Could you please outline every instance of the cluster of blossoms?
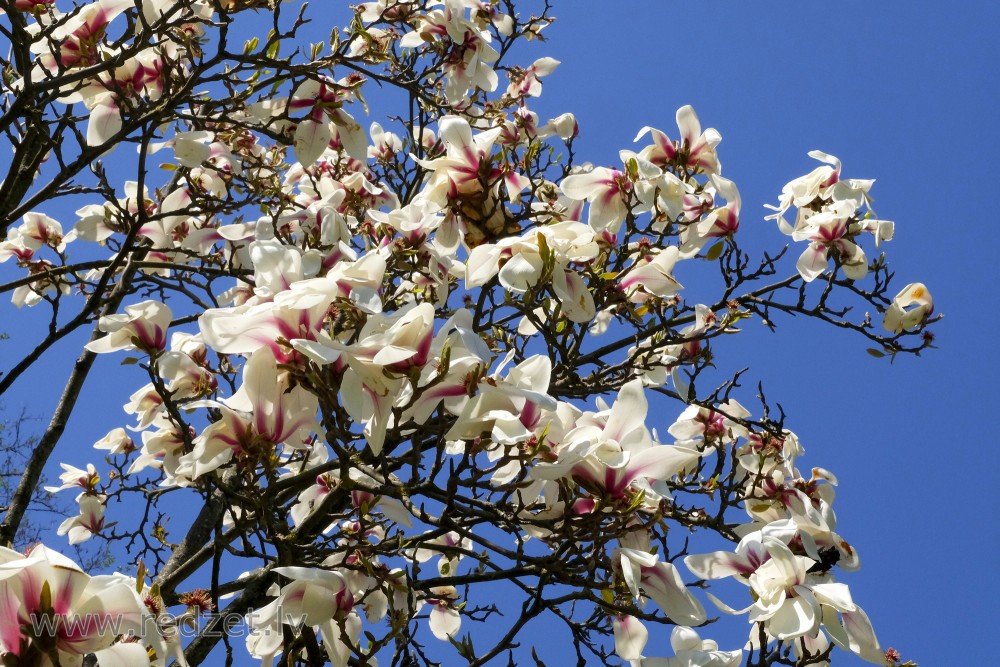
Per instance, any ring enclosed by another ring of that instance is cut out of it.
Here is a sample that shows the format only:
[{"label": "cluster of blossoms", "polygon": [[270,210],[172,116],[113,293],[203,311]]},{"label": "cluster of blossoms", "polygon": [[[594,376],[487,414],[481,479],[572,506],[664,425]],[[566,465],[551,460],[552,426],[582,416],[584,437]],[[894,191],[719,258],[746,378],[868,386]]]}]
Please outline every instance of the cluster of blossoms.
[{"label": "cluster of blossoms", "polygon": [[157,616],[156,593],[147,590],[143,596],[144,583],[122,574],[90,576],[69,558],[38,544],[26,554],[0,547],[0,651],[4,664],[36,665],[40,667],[81,666],[86,655],[93,654],[98,664],[106,667],[116,665],[152,665],[163,667],[173,657],[176,665],[186,665],[175,633],[161,624]]},{"label": "cluster of blossoms", "polygon": [[[803,449],[784,425],[756,419],[726,391],[697,391],[711,363],[711,341],[779,304],[781,288],[818,279],[861,281],[872,269],[857,237],[870,231],[878,244],[892,237],[893,225],[868,215],[870,181],[841,180],[839,160],[816,152],[826,165],[785,186],[775,216],[782,231],[808,244],[787,284],[739,297],[738,289],[776,273],[774,259],[753,270],[736,244],[744,213],[737,185],[721,175],[718,131],[703,128],[690,105],[676,112],[677,136],[647,126],[614,167],[559,163],[555,146],[572,147],[579,128],[569,113],[543,123],[528,106],[559,63],[550,58],[501,70],[501,42],[538,35],[550,18],[523,19],[484,0],[378,1],[357,6],[354,26],[320,70],[289,67],[286,75],[222,106],[196,98],[143,150],[169,160],[170,183],[152,190],[143,177],[104,202],[80,207],[71,232],[43,213],[29,212],[0,246],[0,262],[12,258],[31,276],[14,290],[14,304],[35,306],[133,280],[148,296],[100,317],[88,353],[129,352],[148,380],[124,407],[136,421],[98,441],[115,475],[64,465],[61,489],[80,488],[80,513],[58,528],[74,545],[92,538],[123,539],[104,522],[109,499],[128,492],[217,494],[225,507],[211,522],[220,555],[256,564],[229,592],[264,581],[263,594],[245,599],[249,653],[267,664],[328,659],[336,667],[410,641],[423,620],[434,637],[458,646],[464,619],[477,620],[475,582],[531,578],[587,588],[579,599],[594,604],[619,657],[638,667],[736,666],[744,651],[723,651],[693,630],[710,619],[692,584],[731,576],[748,587],[750,604],[740,611],[708,595],[721,612],[747,615],[752,630],[745,651],[794,653],[803,664],[826,664],[832,644],[879,665],[886,662],[868,618],[832,570],[858,568],[857,552],[836,531],[832,472],[796,468]],[[36,65],[25,86],[110,61],[122,63],[79,78],[59,98],[91,109],[86,143],[99,147],[128,132],[135,113],[187,85],[208,24],[242,3],[100,0],[66,17],[44,3],[33,5]],[[420,82],[421,121],[361,127],[367,66],[382,62],[401,80]],[[897,352],[928,323],[933,308],[927,288],[916,282],[889,300],[880,281],[866,302],[885,313],[883,345]],[[63,665],[93,651],[101,664],[151,664],[145,647],[100,632],[50,650],[30,637],[0,635],[6,653],[58,650]],[[65,614],[92,598],[56,595],[47,570],[8,595],[10,609]],[[720,532],[736,549],[698,555],[667,541],[666,523]],[[110,22],[127,14],[135,27],[165,24],[164,38],[126,52],[108,42]],[[729,289],[718,303],[687,303],[682,294],[705,263],[718,263]],[[101,588],[141,621],[144,603],[121,578],[94,579],[68,566],[82,591]],[[663,442],[651,423],[647,391],[679,397],[684,405]],[[671,659],[644,656],[651,623],[673,623]],[[113,249],[114,260],[76,270],[69,256],[79,247]],[[21,562],[12,554],[0,571],[16,573],[47,567],[56,556],[44,549]],[[159,628],[153,655],[185,661],[168,629]],[[339,80],[331,74],[338,58],[352,64]],[[422,60],[431,63],[418,78],[403,77]],[[876,337],[868,321],[844,325]],[[799,295],[785,310],[810,312]],[[510,86],[491,99],[505,70]],[[617,392],[612,402],[582,398]]]}]

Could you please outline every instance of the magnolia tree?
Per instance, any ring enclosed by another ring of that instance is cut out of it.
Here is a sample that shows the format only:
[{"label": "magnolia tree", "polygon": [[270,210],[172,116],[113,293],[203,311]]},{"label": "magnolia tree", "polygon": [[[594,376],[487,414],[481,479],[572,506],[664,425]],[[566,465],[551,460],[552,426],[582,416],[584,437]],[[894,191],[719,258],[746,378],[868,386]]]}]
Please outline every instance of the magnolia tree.
[{"label": "magnolia tree", "polygon": [[[0,128],[10,152],[0,197],[6,294],[23,315],[5,328],[33,342],[23,356],[5,355],[0,392],[16,389],[67,341],[80,340],[79,356],[2,517],[0,540],[14,548],[43,473],[61,463],[59,490],[77,494],[78,509],[42,547],[0,550],[0,651],[4,665],[189,665],[208,664],[319,665],[545,664],[552,646],[538,646],[535,624],[560,642],[557,664],[629,664],[633,667],[827,665],[843,650],[878,665],[901,665],[897,651],[879,645],[871,622],[840,576],[859,567],[859,556],[835,523],[833,472],[804,465],[804,449],[783,412],[758,391],[741,389],[741,373],[714,367],[712,349],[754,322],[774,328],[792,314],[852,331],[877,357],[919,352],[930,345],[931,296],[921,283],[897,284],[880,248],[894,229],[871,212],[870,181],[847,178],[838,158],[816,151],[817,168],[783,187],[758,235],[772,234],[774,251],[754,256],[740,248],[746,216],[736,184],[722,176],[719,132],[704,128],[690,105],[676,111],[676,125],[643,128],[614,165],[582,163],[573,148],[579,129],[571,113],[544,120],[531,107],[558,61],[533,52],[554,18],[549,3],[506,0],[382,0],[342,9],[341,25],[322,27],[304,4],[263,0],[0,0],[4,49]],[[82,394],[101,392],[88,377],[97,364],[122,364],[135,392],[89,455],[62,433]],[[121,573],[90,575],[59,552],[88,541],[111,543]],[[728,613],[744,618],[750,639],[721,649],[702,627]]]}]

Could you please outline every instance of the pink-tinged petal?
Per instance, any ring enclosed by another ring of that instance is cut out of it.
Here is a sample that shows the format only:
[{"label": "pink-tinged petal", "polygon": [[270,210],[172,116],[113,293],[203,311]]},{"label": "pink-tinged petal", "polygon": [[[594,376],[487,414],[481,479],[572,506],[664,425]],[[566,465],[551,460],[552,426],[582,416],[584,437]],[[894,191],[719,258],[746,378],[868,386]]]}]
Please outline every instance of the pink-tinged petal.
[{"label": "pink-tinged petal", "polygon": [[551,57],[543,57],[534,61],[531,67],[538,76],[546,76],[552,73],[561,62]]},{"label": "pink-tinged petal", "polygon": [[796,264],[797,270],[805,282],[810,282],[819,276],[826,270],[828,261],[828,251],[826,246],[817,242],[812,242],[806,249],[799,258]]},{"label": "pink-tinged petal", "polygon": [[854,611],[841,614],[848,639],[847,648],[867,661],[881,665],[884,661],[884,655],[880,648],[871,623],[867,615],[860,607]]},{"label": "pink-tinged petal", "polygon": [[556,269],[553,273],[553,290],[560,300],[563,314],[571,321],[579,323],[590,322],[596,315],[596,306],[593,295],[589,290],[585,281],[576,271]]},{"label": "pink-tinged petal", "polygon": [[819,150],[813,150],[808,153],[808,156],[825,163],[834,166],[835,172],[839,174],[841,170],[841,161],[836,157]]},{"label": "pink-tinged petal", "polygon": [[504,179],[508,193],[512,198],[515,197],[531,185],[531,181],[527,177],[515,172],[505,174]]},{"label": "pink-tinged petal", "polygon": [[297,580],[282,589],[283,612],[303,621],[306,625],[318,625],[331,619],[340,611],[344,601],[346,591],[342,588],[334,589],[318,583],[301,580]]},{"label": "pink-tinged petal", "polygon": [[590,206],[588,214],[588,224],[596,231],[608,231],[615,233],[626,216],[628,209],[618,189],[607,189],[599,196],[590,200]]},{"label": "pink-tinged petal", "polygon": [[411,347],[394,345],[386,345],[378,350],[372,359],[373,364],[381,366],[388,366],[406,361],[413,358],[417,354],[417,350]]},{"label": "pink-tinged petal", "polygon": [[746,558],[734,553],[723,551],[719,551],[707,554],[698,554],[686,556],[684,562],[688,569],[697,577],[707,580],[720,579],[732,576],[750,575],[756,568]]},{"label": "pink-tinged petal", "polygon": [[311,361],[319,365],[334,364],[342,355],[341,350],[335,349],[323,344],[320,342],[301,339],[290,340],[292,348],[301,353]]},{"label": "pink-tinged petal", "polygon": [[642,576],[642,568],[652,568],[659,561],[656,555],[638,549],[622,547],[619,551],[622,576],[634,598],[638,598],[640,594],[639,587]]},{"label": "pink-tinged petal", "polygon": [[656,142],[658,135],[663,136],[662,132],[650,126],[643,126],[637,134],[632,142],[637,142],[643,137],[647,134],[653,133],[654,142]]},{"label": "pink-tinged petal", "polygon": [[362,126],[349,114],[342,110],[337,110],[332,117],[337,140],[349,156],[363,163],[367,159],[368,147],[368,135]]},{"label": "pink-tinged petal", "polygon": [[[175,157],[180,165],[185,167],[192,168],[200,166],[211,156],[211,148],[208,144],[185,137],[179,136],[174,141],[173,149]],[[208,133],[188,133],[200,135]]]},{"label": "pink-tinged petal", "polygon": [[618,173],[606,168],[599,167],[587,173],[571,175],[565,178],[560,186],[564,194],[571,199],[584,200],[598,196],[599,191],[607,188],[609,184],[613,183],[614,176]]},{"label": "pink-tinged petal", "polygon": [[89,119],[87,133],[87,145],[92,146],[103,145],[118,133],[122,127],[122,119],[119,107],[109,93],[107,98],[92,108]]},{"label": "pink-tinged petal", "polygon": [[[21,604],[19,597],[10,586],[4,583],[0,583],[0,652],[12,652],[15,656],[19,654],[21,634],[19,628],[19,611]],[[13,575],[17,572],[12,570]]]},{"label": "pink-tinged petal", "polygon": [[314,164],[322,155],[329,145],[332,135],[329,124],[325,119],[321,121],[307,119],[299,122],[294,135],[293,147],[295,152],[296,158],[303,166],[308,167]]},{"label": "pink-tinged petal", "polygon": [[650,568],[642,568],[642,586],[648,596],[656,602],[664,613],[674,622],[693,625],[699,625],[706,620],[705,608],[693,596],[685,585],[673,564],[666,562],[660,562]]},{"label": "pink-tinged petal", "polygon": [[613,631],[615,639],[615,649],[618,656],[623,660],[639,660],[642,656],[642,652],[648,640],[648,631],[639,620],[631,616],[616,616],[613,621]]},{"label": "pink-tinged petal", "polygon": [[132,633],[140,636],[143,631],[143,620],[144,608],[133,587],[114,576],[98,576],[89,579],[87,586],[81,597],[82,603],[74,606],[68,623],[62,631],[62,640],[75,652],[80,654],[87,653],[108,645],[114,636]]},{"label": "pink-tinged petal", "polygon": [[429,618],[429,626],[434,636],[443,641],[455,636],[459,632],[461,624],[461,618],[458,611],[442,603],[437,602],[433,602]]}]

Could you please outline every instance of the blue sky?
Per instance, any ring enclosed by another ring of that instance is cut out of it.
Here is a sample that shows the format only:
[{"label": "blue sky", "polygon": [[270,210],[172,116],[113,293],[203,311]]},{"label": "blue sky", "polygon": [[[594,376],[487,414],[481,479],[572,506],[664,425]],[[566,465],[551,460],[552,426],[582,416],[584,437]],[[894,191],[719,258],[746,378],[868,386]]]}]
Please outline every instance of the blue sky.
[{"label": "blue sky", "polygon": [[[842,158],[846,177],[878,179],[872,192],[879,217],[896,221],[896,238],[885,247],[900,286],[916,280],[927,284],[944,319],[934,327],[938,349],[893,363],[868,357],[861,339],[802,321],[780,320],[777,334],[749,330],[743,341],[715,347],[720,367],[752,366],[748,377],[763,380],[769,397],[782,404],[808,452],[802,465],[827,467],[841,478],[837,509],[840,533],[861,552],[862,571],[842,577],[871,618],[881,641],[926,667],[975,660],[994,623],[986,603],[996,598],[998,458],[991,435],[998,355],[993,340],[1000,323],[992,298],[999,279],[993,239],[998,168],[992,159],[1000,143],[992,112],[1000,101],[994,46],[999,42],[1000,6],[985,2],[943,3],[894,1],[821,3],[647,2],[613,3],[590,0],[565,0],[554,9],[559,21],[546,32],[547,41],[524,50],[525,64],[546,54],[562,61],[534,107],[544,119],[571,110],[581,123],[577,155],[596,164],[617,165],[617,155],[646,124],[675,135],[674,110],[692,103],[705,127],[716,127],[724,138],[719,150],[724,175],[738,183],[744,201],[740,235],[776,249],[787,241],[764,216],[763,203],[775,203],[782,185],[817,165],[805,153],[817,148]],[[117,384],[117,358],[100,360],[110,382],[72,419],[58,459],[79,465],[97,458],[88,445],[125,421],[119,407],[142,380]],[[27,379],[5,403],[10,413],[23,402],[38,416],[49,413],[80,346],[77,339],[55,351],[49,374]],[[725,619],[704,634],[733,649],[746,638],[743,619]],[[835,665],[862,664],[841,654]]]},{"label": "blue sky", "polygon": [[[805,153],[817,148],[842,158],[846,177],[878,179],[872,191],[877,215],[896,222],[896,238],[884,247],[900,285],[921,280],[933,291],[936,310],[946,316],[934,327],[938,349],[892,363],[867,356],[864,342],[843,332],[785,319],[775,334],[753,332],[752,344],[729,353],[717,344],[720,365],[752,365],[750,375],[763,380],[769,397],[782,403],[807,451],[802,465],[827,467],[839,476],[838,529],[861,553],[862,570],[842,577],[872,619],[881,642],[926,667],[975,661],[983,639],[993,633],[997,566],[998,454],[991,437],[999,358],[994,341],[1000,320],[991,297],[1000,280],[992,237],[998,172],[995,156],[1000,140],[994,115],[1000,96],[996,65],[1000,6],[985,2],[647,2],[613,3],[580,0],[555,6],[558,19],[539,51],[561,60],[536,107],[543,117],[573,110],[581,126],[578,155],[609,166],[645,124],[675,133],[675,109],[692,103],[705,127],[714,126],[724,137],[719,149],[724,175],[738,183],[743,199],[741,236],[757,235],[776,248],[787,240],[764,217],[763,203],[775,203],[782,185],[817,165]],[[713,626],[711,636],[745,638],[743,620]],[[841,654],[834,665],[864,664]]]}]

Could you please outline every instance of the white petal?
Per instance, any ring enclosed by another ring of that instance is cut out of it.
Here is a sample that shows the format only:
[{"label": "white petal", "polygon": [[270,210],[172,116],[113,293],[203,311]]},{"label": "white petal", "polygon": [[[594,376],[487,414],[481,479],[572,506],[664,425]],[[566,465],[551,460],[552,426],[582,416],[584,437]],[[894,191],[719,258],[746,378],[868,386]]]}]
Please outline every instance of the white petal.
[{"label": "white petal", "polygon": [[648,631],[639,620],[631,616],[616,616],[613,621],[613,629],[615,640],[615,651],[622,660],[639,660],[642,656],[642,652],[648,640]]},{"label": "white petal", "polygon": [[307,119],[299,122],[294,135],[293,146],[297,161],[305,167],[313,165],[328,148],[332,135],[328,122],[324,120],[321,122]]},{"label": "white petal", "polygon": [[122,127],[121,111],[110,95],[105,101],[96,105],[91,111],[88,124],[87,137],[87,145],[92,146],[102,145],[119,132]]},{"label": "white petal", "polygon": [[797,269],[804,281],[810,282],[823,273],[827,269],[828,255],[828,250],[824,245],[817,243],[811,243],[799,258],[796,264]]},{"label": "white petal", "polygon": [[685,624],[698,625],[706,620],[705,610],[699,601],[694,598],[681,579],[676,569],[670,562],[660,562],[653,569],[643,571],[642,585],[648,596],[654,600],[672,621]]},{"label": "white petal", "polygon": [[148,655],[144,645],[137,643],[126,643],[124,644],[117,644],[108,648],[96,651],[94,654],[99,667],[138,667],[142,665],[148,666],[150,664]]},{"label": "white petal", "polygon": [[820,618],[820,608],[814,597],[803,587],[795,587],[806,593],[793,598],[787,598],[767,622],[767,629],[770,634],[780,640],[790,639],[807,634],[813,634],[819,626]]},{"label": "white petal", "polygon": [[458,611],[441,604],[433,604],[429,619],[429,625],[432,632],[438,639],[445,641],[450,637],[454,637],[460,629],[461,623],[461,618]]}]

